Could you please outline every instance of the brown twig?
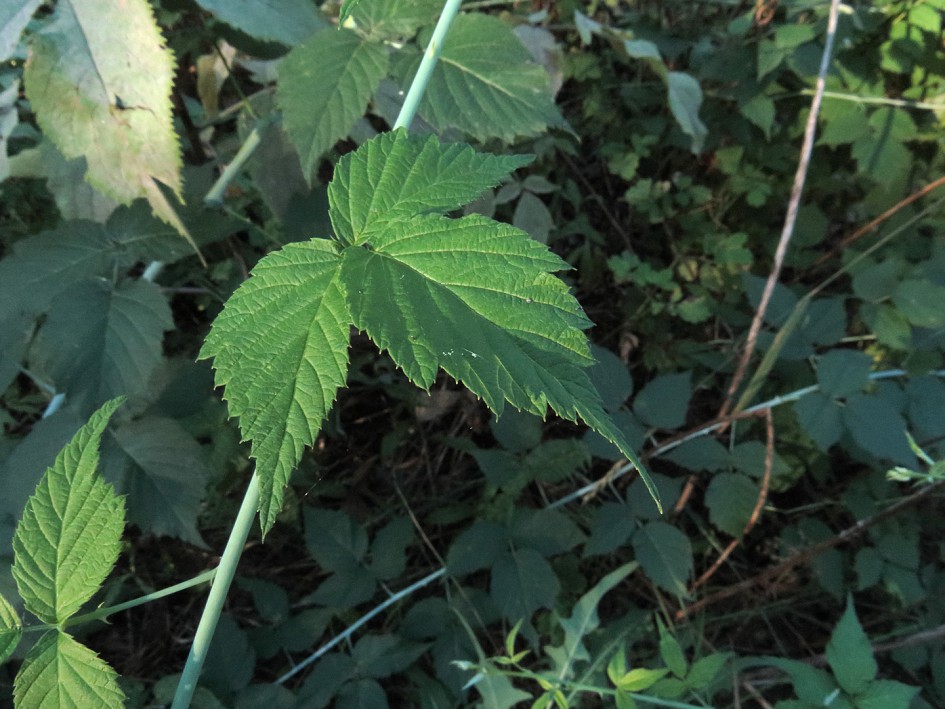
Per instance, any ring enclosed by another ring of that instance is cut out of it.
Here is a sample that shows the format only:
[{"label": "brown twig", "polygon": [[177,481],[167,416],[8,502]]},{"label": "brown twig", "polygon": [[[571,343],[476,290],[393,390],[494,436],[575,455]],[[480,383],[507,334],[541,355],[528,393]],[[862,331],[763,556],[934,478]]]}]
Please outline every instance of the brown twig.
[{"label": "brown twig", "polygon": [[744,377],[755,349],[764,317],[780,275],[789,244],[793,235],[813,148],[817,121],[824,92],[826,75],[830,64],[837,25],[839,0],[831,0],[827,31],[827,36],[805,130],[801,153],[794,179],[780,238],[775,253],[773,265],[751,324],[746,342],[718,416],[723,419],[729,412],[736,393]]},{"label": "brown twig", "polygon": [[764,472],[757,500],[752,512],[742,532],[741,538],[733,539],[727,546],[716,560],[692,585],[691,592],[695,592],[698,588],[706,583],[717,571],[738,546],[741,539],[745,537],[758,521],[767,498],[774,461],[774,436],[773,419],[770,409],[765,409],[766,433],[766,445],[764,467]]},{"label": "brown twig", "polygon": [[676,612],[675,617],[677,621],[683,620],[694,612],[725,599],[732,597],[759,586],[769,585],[774,580],[828,550],[856,538],[873,526],[924,500],[933,492],[945,485],[945,481],[937,481],[922,488],[913,494],[899,500],[884,510],[870,517],[865,518],[831,538],[800,551],[773,567],[767,569],[744,581],[731,585]]},{"label": "brown twig", "polygon": [[817,259],[809,268],[814,269],[837,256],[840,251],[861,238],[907,206],[945,184],[945,176],[942,176],[903,199],[863,226],[842,239],[838,244]]}]

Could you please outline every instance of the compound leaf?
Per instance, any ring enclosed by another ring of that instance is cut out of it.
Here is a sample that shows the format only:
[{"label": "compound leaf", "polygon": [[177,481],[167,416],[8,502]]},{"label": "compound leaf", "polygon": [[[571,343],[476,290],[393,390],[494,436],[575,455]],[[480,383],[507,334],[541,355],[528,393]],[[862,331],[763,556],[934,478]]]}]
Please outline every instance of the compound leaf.
[{"label": "compound leaf", "polygon": [[29,652],[14,682],[14,699],[17,707],[36,707],[40,709],[51,709],[55,707],[99,707],[103,709],[123,709],[125,697],[117,682],[117,673],[91,650],[79,643],[67,634],[57,630],[45,634]]},{"label": "compound leaf", "polygon": [[519,229],[476,215],[451,220],[438,214],[477,194],[517,161],[477,155],[467,147],[442,147],[435,138],[419,139],[400,131],[375,139],[339,164],[329,194],[333,221],[339,241],[352,245],[344,250],[342,270],[352,322],[391,356],[413,382],[428,389],[441,368],[484,400],[500,416],[506,401],[518,409],[545,416],[549,406],[564,419],[581,420],[620,448],[621,452],[643,471],[626,437],[605,412],[587,370],[593,362],[583,330],[590,324],[566,285],[552,273],[568,267],[561,259]]},{"label": "compound leaf", "polygon": [[339,21],[343,22],[345,18],[345,10],[349,10],[352,18],[360,26],[365,27],[370,34],[385,37],[412,36],[420,26],[432,22],[443,5],[442,0],[365,0],[349,0],[343,5]]},{"label": "compound leaf", "polygon": [[492,598],[503,615],[508,621],[527,620],[540,607],[549,608],[553,607],[560,585],[558,578],[548,561],[544,559],[540,553],[531,549],[520,549],[499,558],[493,567],[490,590]]},{"label": "compound leaf", "polygon": [[237,416],[243,437],[252,441],[251,455],[256,459],[259,478],[261,523],[264,532],[271,528],[281,504],[284,488],[305,447],[311,445],[334,400],[338,388],[345,383],[348,364],[349,317],[344,293],[338,278],[340,259],[333,242],[318,239],[290,245],[262,259],[253,270],[252,277],[234,293],[217,319],[201,351],[201,358],[214,357],[217,386],[224,386],[231,416]]},{"label": "compound leaf", "polygon": [[[97,189],[124,205],[139,197],[147,198],[156,214],[186,235],[186,231],[157,182],[163,183],[181,198],[181,154],[173,127],[170,95],[174,71],[173,55],[166,49],[147,0],[64,0],[58,3],[50,21],[33,36],[32,50],[24,72],[26,92],[44,132],[67,158],[86,157],[88,168],[86,178]],[[114,27],[122,27],[121,42],[115,37]]]},{"label": "compound leaf", "polygon": [[52,467],[47,470],[27,503],[13,539],[14,559],[12,570],[20,594],[28,610],[46,623],[61,623],[76,612],[97,590],[117,560],[124,523],[124,504],[109,485],[96,475],[99,459],[99,442],[110,418],[123,399],[114,399],[100,408],[61,451]]},{"label": "compound leaf", "polygon": [[298,150],[304,174],[311,180],[317,169],[320,158],[341,138],[345,136],[357,119],[361,117],[376,87],[387,73],[389,58],[386,46],[379,43],[364,42],[356,33],[345,29],[318,33],[291,51],[280,66],[277,99],[284,112],[284,128]]},{"label": "compound leaf", "polygon": [[197,0],[197,4],[227,24],[257,39],[275,41],[285,45],[293,46],[301,42],[311,35],[327,26],[313,3],[307,0]]},{"label": "compound leaf", "polygon": [[173,320],[166,300],[156,285],[147,281],[127,281],[114,286],[102,279],[82,281],[62,292],[54,301],[42,330],[41,356],[58,388],[63,391],[83,410],[88,410],[115,396],[143,391],[162,356],[162,332],[173,328]]},{"label": "compound leaf", "polygon": [[[457,128],[481,141],[495,137],[509,143],[517,137],[538,135],[549,125],[565,125],[554,103],[549,77],[545,69],[533,61],[528,51],[505,22],[495,17],[477,13],[469,13],[456,18],[444,43],[439,59],[420,107],[420,114],[437,129]],[[412,78],[420,61],[418,55],[407,59],[400,72],[407,79]]]}]

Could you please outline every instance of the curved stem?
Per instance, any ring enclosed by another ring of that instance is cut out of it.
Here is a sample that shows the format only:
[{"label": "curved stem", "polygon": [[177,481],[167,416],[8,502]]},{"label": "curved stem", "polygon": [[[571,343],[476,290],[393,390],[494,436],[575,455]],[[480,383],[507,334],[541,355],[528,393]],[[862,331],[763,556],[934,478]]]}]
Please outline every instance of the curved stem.
[{"label": "curved stem", "polygon": [[171,709],[185,709],[189,706],[230,586],[234,577],[242,550],[256,515],[259,498],[259,488],[258,479],[254,471],[216,572],[216,577],[209,594],[173,701]]}]

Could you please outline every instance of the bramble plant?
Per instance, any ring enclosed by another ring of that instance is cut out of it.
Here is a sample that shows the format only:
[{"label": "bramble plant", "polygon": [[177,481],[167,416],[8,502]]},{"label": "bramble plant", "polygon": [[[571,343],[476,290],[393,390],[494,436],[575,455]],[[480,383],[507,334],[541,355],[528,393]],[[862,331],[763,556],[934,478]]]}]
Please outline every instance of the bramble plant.
[{"label": "bramble plant", "polygon": [[[945,0],[747,3],[401,0],[56,0],[18,0],[0,12],[0,422],[0,699],[16,706],[329,707],[567,707],[602,701],[621,707],[770,706],[929,707],[945,701],[940,515],[902,514],[941,503],[945,449],[945,273],[942,185]],[[176,595],[212,581],[199,621]],[[262,544],[247,543],[257,518]]]}]

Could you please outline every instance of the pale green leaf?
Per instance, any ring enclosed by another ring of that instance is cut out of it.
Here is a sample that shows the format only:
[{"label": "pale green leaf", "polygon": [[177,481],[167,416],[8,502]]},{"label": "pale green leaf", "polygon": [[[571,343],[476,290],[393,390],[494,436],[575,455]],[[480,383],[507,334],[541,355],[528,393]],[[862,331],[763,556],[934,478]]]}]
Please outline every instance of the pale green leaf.
[{"label": "pale green leaf", "polygon": [[849,693],[856,694],[863,691],[876,676],[877,666],[869,639],[858,621],[852,599],[848,598],[845,612],[833,632],[825,652],[826,658],[840,686]]},{"label": "pale green leaf", "polygon": [[675,527],[661,521],[652,521],[640,528],[634,535],[632,541],[637,560],[646,574],[655,584],[679,597],[687,597],[687,582],[693,570],[692,550],[688,537]]},{"label": "pale green leaf", "polygon": [[340,22],[345,19],[345,11],[350,10],[351,16],[357,24],[373,35],[384,37],[409,37],[416,33],[417,29],[434,21],[443,6],[442,0],[348,0],[343,7]]},{"label": "pale green leaf", "polygon": [[166,185],[180,198],[180,150],[173,126],[170,96],[175,67],[146,0],[63,0],[57,4],[52,18],[33,38],[32,50],[24,74],[27,94],[42,129],[67,158],[85,157],[88,164],[87,180],[99,190],[124,205],[139,197],[147,198],[158,217],[186,233],[158,184]]},{"label": "pale green leaf", "polygon": [[99,709],[123,709],[125,696],[117,682],[117,673],[91,650],[61,631],[53,631],[45,634],[29,652],[14,681],[14,698],[16,706],[31,709],[50,709],[92,707]]},{"label": "pale green leaf", "polygon": [[[446,39],[419,111],[424,118],[441,131],[450,128],[458,129],[481,141],[495,137],[509,143],[518,136],[532,136],[543,132],[549,125],[560,126],[565,124],[554,102],[547,71],[532,60],[531,55],[506,23],[495,17],[477,13],[469,13],[456,18]],[[419,54],[412,57],[405,55],[399,68],[406,86],[413,77],[420,62]],[[421,45],[426,46],[429,37],[421,37]]]},{"label": "pale green leaf", "polygon": [[293,46],[301,42],[311,35],[327,26],[311,0],[197,0],[197,4],[224,22],[252,37],[262,40],[278,42],[285,45]]},{"label": "pale green leaf", "polygon": [[362,115],[373,92],[387,72],[389,62],[387,46],[379,43],[364,42],[354,31],[342,30],[320,32],[292,50],[280,66],[277,99],[283,110],[283,120],[286,131],[298,150],[304,174],[312,181],[322,156],[340,139],[347,135],[355,121]]},{"label": "pale green leaf", "polygon": [[157,417],[145,417],[123,424],[113,431],[115,449],[106,449],[107,455],[103,473],[127,499],[129,521],[138,525],[142,530],[157,535],[175,536],[198,546],[205,546],[196,526],[209,475],[201,447],[185,429],[175,420]]},{"label": "pale green leaf", "polygon": [[559,676],[566,677],[567,667],[576,661],[589,660],[590,656],[583,642],[584,638],[601,626],[597,608],[603,596],[615,587],[637,568],[637,564],[632,562],[615,569],[599,581],[574,604],[570,617],[559,621],[565,633],[563,648],[566,665]]},{"label": "pale green leaf", "polygon": [[493,566],[489,593],[499,610],[507,620],[514,622],[524,618],[528,620],[538,608],[553,608],[560,586],[558,578],[551,566],[537,551],[530,549],[519,549],[500,557]]},{"label": "pale green leaf", "polygon": [[201,352],[201,358],[214,357],[217,386],[224,386],[231,416],[237,416],[243,437],[252,441],[251,455],[256,459],[260,483],[262,528],[267,531],[274,523],[290,473],[300,459],[304,448],[312,444],[333,402],[338,388],[345,384],[348,362],[349,317],[344,294],[338,279],[340,259],[333,243],[323,240],[314,240],[304,243],[292,244],[258,262],[250,279],[236,291],[214,323]]},{"label": "pale green leaf", "polygon": [[19,643],[22,636],[22,624],[18,615],[14,607],[0,594],[0,665],[2,665],[13,652]]},{"label": "pale green leaf", "polygon": [[27,609],[45,623],[61,623],[76,612],[97,590],[111,570],[118,557],[124,522],[124,502],[96,473],[99,460],[99,442],[110,418],[123,399],[114,399],[97,410],[58,455],[52,467],[47,470],[27,504],[13,540],[14,556],[13,574]]},{"label": "pale green leaf", "polygon": [[667,74],[666,78],[670,110],[683,132],[692,138],[692,152],[697,153],[701,152],[708,129],[698,116],[703,97],[701,88],[697,80],[687,73],[671,71]]},{"label": "pale green leaf", "polygon": [[21,33],[26,27],[33,14],[42,4],[42,0],[7,0],[0,8],[0,62],[4,62],[10,58],[16,49]]},{"label": "pale green leaf", "polygon": [[102,279],[81,282],[63,291],[53,302],[46,321],[41,330],[38,357],[53,380],[58,390],[62,391],[82,410],[89,410],[118,395],[137,393],[146,390],[151,376],[162,357],[162,332],[173,328],[173,320],[166,299],[155,284],[145,281],[126,281],[114,286]]},{"label": "pale green leaf", "polygon": [[370,225],[399,218],[406,219],[425,213],[444,213],[463,206],[500,182],[509,172],[529,164],[533,158],[526,155],[503,156],[479,153],[462,144],[442,144],[435,138],[408,138],[402,129],[380,135],[341,159],[336,167],[334,179],[329,187],[331,218],[338,239],[344,244],[361,243],[363,231]]}]

